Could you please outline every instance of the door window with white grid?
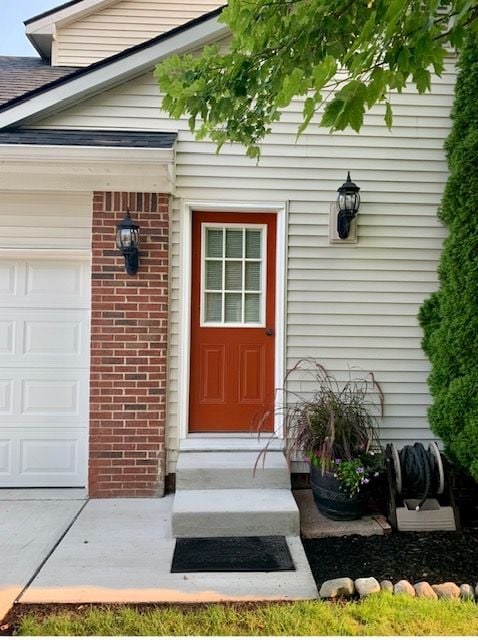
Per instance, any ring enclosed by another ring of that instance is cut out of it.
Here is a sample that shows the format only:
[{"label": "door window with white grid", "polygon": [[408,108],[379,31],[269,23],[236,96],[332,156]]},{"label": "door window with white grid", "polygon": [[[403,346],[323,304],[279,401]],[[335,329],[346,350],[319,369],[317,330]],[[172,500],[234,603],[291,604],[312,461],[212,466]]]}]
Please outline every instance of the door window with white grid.
[{"label": "door window with white grid", "polygon": [[262,225],[220,225],[202,224],[202,266],[201,325],[206,326],[264,326],[265,310],[265,278],[266,268],[265,245],[266,227]]}]

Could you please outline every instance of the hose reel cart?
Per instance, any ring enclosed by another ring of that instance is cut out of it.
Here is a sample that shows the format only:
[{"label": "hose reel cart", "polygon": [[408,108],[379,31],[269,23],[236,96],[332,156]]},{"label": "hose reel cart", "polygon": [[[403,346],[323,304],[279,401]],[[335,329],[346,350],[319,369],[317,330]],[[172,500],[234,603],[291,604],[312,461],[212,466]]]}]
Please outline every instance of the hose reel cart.
[{"label": "hose reel cart", "polygon": [[420,443],[405,446],[399,452],[393,443],[386,445],[386,463],[389,488],[389,520],[394,528],[400,531],[422,531],[443,530],[454,531],[460,528],[453,493],[446,477],[445,465],[436,443],[432,442],[427,449]]}]

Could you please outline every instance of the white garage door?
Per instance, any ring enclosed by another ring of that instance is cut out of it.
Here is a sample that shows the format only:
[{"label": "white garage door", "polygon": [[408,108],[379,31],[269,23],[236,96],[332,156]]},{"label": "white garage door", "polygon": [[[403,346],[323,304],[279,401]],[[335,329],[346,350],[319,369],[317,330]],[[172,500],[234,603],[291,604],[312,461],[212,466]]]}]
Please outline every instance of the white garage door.
[{"label": "white garage door", "polygon": [[77,260],[30,259],[18,260],[0,259],[0,487],[78,487],[86,485],[87,463],[90,287],[88,262]]}]

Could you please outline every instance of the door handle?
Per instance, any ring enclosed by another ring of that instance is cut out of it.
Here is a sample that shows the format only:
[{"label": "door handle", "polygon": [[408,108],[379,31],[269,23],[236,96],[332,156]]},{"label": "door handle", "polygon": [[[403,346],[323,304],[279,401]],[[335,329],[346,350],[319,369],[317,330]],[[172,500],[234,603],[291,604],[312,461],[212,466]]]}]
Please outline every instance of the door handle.
[{"label": "door handle", "polygon": [[271,328],[267,328],[265,331],[265,335],[268,336],[273,336],[274,334],[274,330]]}]

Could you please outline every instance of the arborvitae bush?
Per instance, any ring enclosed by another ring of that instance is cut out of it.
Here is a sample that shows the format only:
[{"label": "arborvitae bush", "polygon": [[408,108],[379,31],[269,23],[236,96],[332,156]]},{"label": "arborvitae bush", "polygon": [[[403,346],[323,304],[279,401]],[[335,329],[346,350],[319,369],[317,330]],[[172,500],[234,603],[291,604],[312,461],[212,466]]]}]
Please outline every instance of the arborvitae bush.
[{"label": "arborvitae bush", "polygon": [[471,33],[460,58],[455,100],[452,112],[453,127],[445,145],[450,172],[438,217],[448,228],[449,234],[444,243],[439,270],[439,289],[423,305],[419,314],[420,323],[424,331],[423,348],[431,362],[432,368],[428,381],[433,400],[429,413],[429,420],[433,432],[441,438],[451,459],[478,480],[478,36]]}]

